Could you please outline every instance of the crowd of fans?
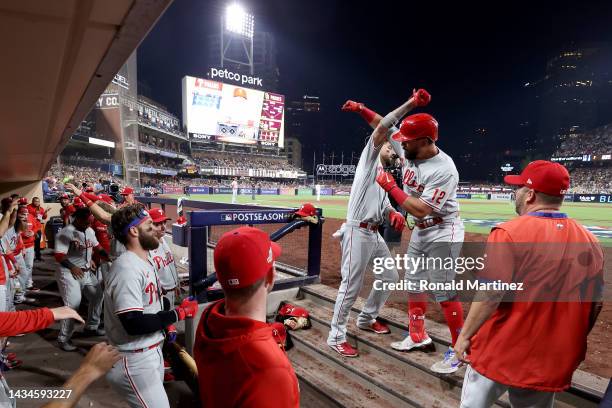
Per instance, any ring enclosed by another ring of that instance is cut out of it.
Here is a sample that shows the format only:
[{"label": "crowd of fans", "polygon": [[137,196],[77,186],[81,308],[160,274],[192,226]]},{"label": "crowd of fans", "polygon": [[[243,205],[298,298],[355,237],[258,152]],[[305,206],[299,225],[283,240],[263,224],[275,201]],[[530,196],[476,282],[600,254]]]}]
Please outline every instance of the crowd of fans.
[{"label": "crowd of fans", "polygon": [[570,193],[599,194],[612,194],[612,167],[592,168],[591,167],[587,168],[580,167],[571,171]]},{"label": "crowd of fans", "polygon": [[222,167],[242,169],[242,170],[253,169],[281,170],[292,171],[297,171],[298,169],[288,163],[286,158],[281,157],[261,156],[237,153],[210,152],[204,153],[194,153],[194,161],[201,167]]},{"label": "crowd of fans", "polygon": [[151,135],[145,132],[139,132],[139,141],[142,145],[146,145],[158,149],[165,150],[170,152],[183,153],[187,153],[185,148],[181,142],[170,140],[166,138]]},{"label": "crowd of fans", "polygon": [[65,191],[64,183],[69,180],[78,180],[89,185],[97,187],[96,191],[103,190],[105,185],[112,184],[122,184],[121,179],[107,172],[101,171],[99,168],[73,165],[63,165],[53,164],[47,174],[42,183],[43,194],[46,196],[55,193]]},{"label": "crowd of fans", "polygon": [[589,155],[604,154],[608,154],[612,153],[612,143],[610,142],[612,139],[612,123],[595,129],[587,133],[572,135],[565,139],[553,155],[553,157],[567,157],[587,154]]}]

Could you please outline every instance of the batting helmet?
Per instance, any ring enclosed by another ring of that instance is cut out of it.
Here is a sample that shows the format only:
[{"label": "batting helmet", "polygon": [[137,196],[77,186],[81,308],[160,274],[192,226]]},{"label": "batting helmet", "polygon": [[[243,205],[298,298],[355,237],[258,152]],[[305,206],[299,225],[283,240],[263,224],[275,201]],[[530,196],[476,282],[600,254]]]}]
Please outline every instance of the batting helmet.
[{"label": "batting helmet", "polygon": [[438,122],[430,115],[426,113],[417,113],[419,114],[414,114],[407,117],[401,123],[399,131],[392,135],[393,140],[400,142],[414,140],[427,137],[428,138],[435,142],[438,138]]}]

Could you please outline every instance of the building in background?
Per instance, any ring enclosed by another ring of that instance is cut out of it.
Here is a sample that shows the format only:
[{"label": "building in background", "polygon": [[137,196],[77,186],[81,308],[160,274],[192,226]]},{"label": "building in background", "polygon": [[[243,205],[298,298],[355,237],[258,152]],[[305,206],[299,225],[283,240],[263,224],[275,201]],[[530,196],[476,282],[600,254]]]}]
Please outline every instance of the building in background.
[{"label": "building in background", "polygon": [[285,146],[284,153],[286,154],[289,164],[299,168],[303,168],[302,146],[301,142],[297,138],[293,137],[287,137],[285,140]]},{"label": "building in background", "polygon": [[535,149],[540,151],[544,156],[548,155],[569,137],[574,137],[595,128],[612,122],[612,48],[606,44],[596,44],[592,45],[569,45],[548,60],[544,78],[532,84],[526,84],[536,96],[539,114]]},{"label": "building in background", "polygon": [[297,98],[289,102],[286,108],[286,133],[287,137],[296,139],[301,143],[304,168],[303,169],[310,173],[313,169],[313,164],[311,159],[316,151],[326,151],[325,147],[330,142],[323,137],[322,128],[321,105],[319,96],[304,95],[301,98]]}]

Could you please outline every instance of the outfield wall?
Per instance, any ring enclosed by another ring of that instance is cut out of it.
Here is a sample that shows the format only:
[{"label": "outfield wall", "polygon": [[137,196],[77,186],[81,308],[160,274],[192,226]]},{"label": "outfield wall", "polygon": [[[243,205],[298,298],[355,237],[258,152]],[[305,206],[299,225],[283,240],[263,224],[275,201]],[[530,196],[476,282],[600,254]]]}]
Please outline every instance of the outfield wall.
[{"label": "outfield wall", "polygon": [[[279,195],[302,196],[314,196],[316,193],[314,188],[255,188],[255,195]],[[485,192],[475,193],[457,192],[457,199],[504,201],[510,201],[512,197],[512,193],[500,192],[495,192],[487,193]],[[596,203],[612,204],[612,194],[565,194],[564,201],[569,202]],[[232,189],[228,187],[188,186],[189,194],[232,194]],[[346,190],[335,190],[331,188],[320,188],[320,196],[342,196],[346,195]],[[162,194],[183,194],[184,190],[180,187],[165,187]],[[253,188],[238,188],[238,195],[253,195]]]}]

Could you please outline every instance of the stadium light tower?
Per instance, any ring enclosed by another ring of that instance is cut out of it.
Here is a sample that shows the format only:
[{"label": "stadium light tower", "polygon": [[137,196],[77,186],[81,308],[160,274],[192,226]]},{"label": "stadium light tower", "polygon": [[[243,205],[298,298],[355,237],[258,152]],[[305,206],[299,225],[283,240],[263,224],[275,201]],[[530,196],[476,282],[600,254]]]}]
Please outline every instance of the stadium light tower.
[{"label": "stadium light tower", "polygon": [[[250,74],[253,75],[254,71],[253,64],[253,48],[254,26],[254,15],[247,13],[238,3],[228,5],[225,15],[221,17],[221,68],[225,68],[225,62],[228,61],[236,64],[248,66]],[[239,56],[244,56],[247,58],[238,59]]]}]

